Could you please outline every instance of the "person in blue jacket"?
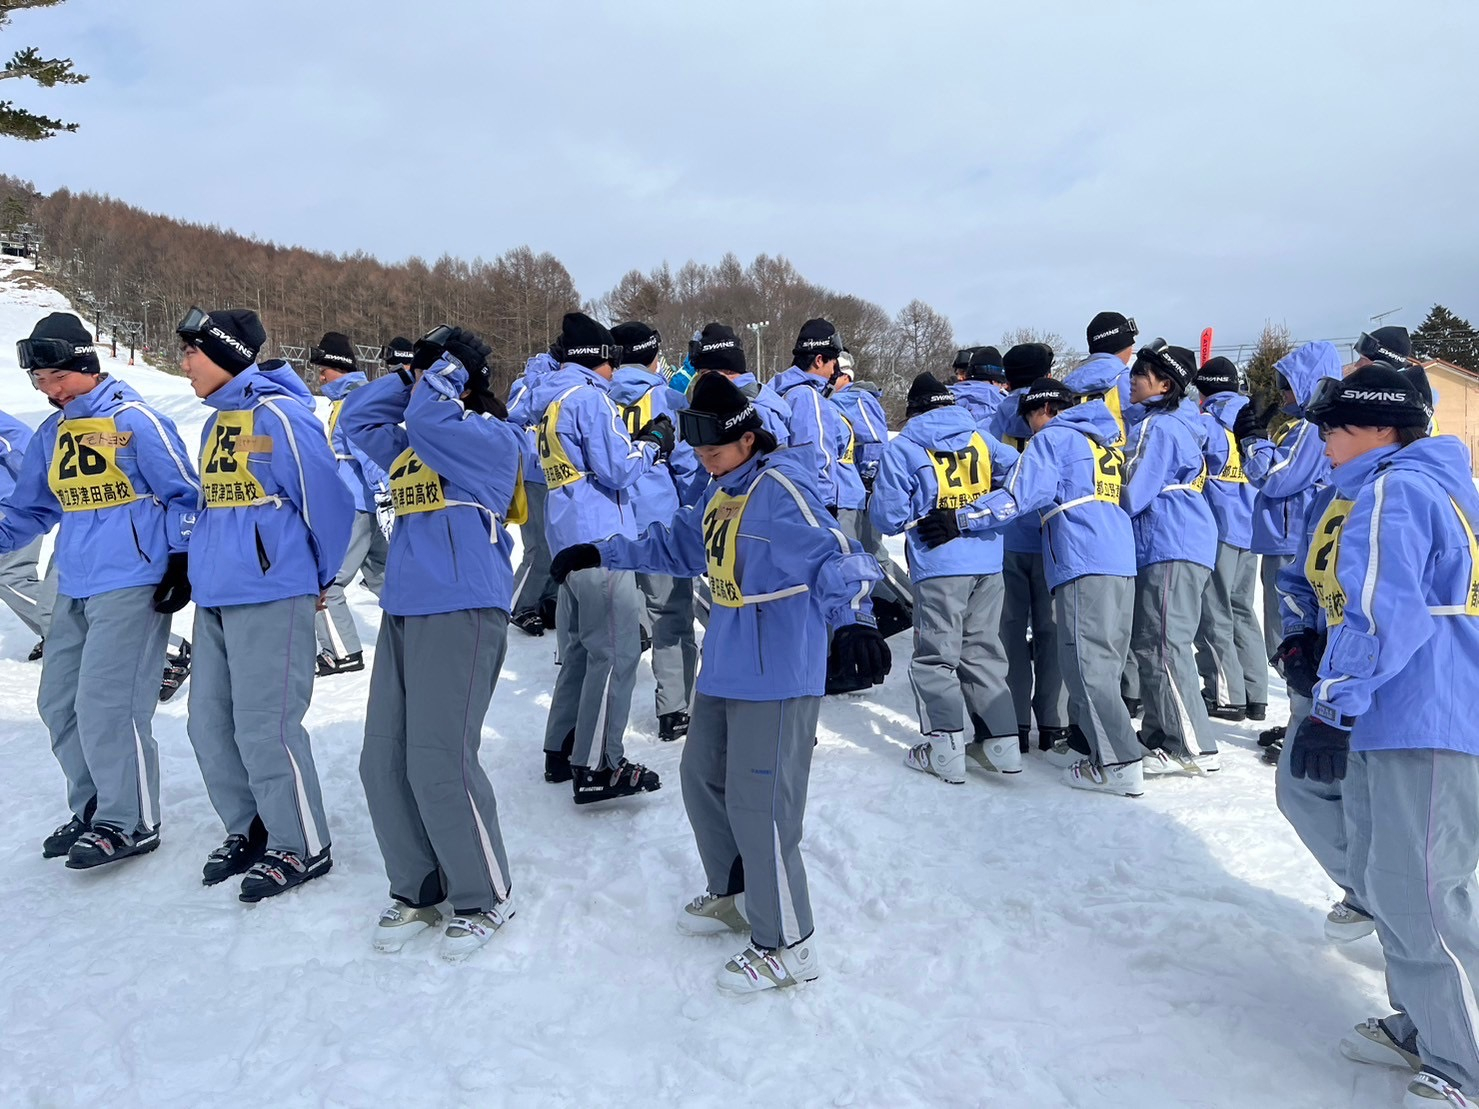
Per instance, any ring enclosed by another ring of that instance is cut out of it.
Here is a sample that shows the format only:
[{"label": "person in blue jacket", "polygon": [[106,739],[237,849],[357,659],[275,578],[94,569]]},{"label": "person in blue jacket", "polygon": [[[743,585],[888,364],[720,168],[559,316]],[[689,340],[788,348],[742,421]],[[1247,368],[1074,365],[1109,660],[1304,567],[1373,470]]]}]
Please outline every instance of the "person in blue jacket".
[{"label": "person in blue jacket", "polygon": [[1142,741],[1156,756],[1146,768],[1149,773],[1216,771],[1219,763],[1191,647],[1200,618],[1202,595],[1216,560],[1217,532],[1214,517],[1204,496],[1206,431],[1195,405],[1185,398],[1197,368],[1192,351],[1156,340],[1140,349],[1131,372],[1132,386],[1122,503],[1131,519],[1136,541],[1137,576],[1130,656],[1138,671],[1143,708]]},{"label": "person in blue jacket", "polygon": [[[619,535],[635,538],[637,526],[632,497],[641,478],[670,455],[676,433],[668,417],[657,415],[632,436],[610,394],[610,383],[623,354],[607,327],[579,312],[566,314],[558,341],[560,369],[536,379],[530,410],[539,413],[538,451],[547,485],[546,534],[553,552]],[[561,576],[554,573],[559,588],[558,630],[561,663],[548,714],[545,737],[546,780],[553,783],[572,782],[574,802],[586,804],[660,788],[658,774],[625,758],[624,736],[640,653],[641,594],[631,572],[594,567]]]},{"label": "person in blue jacket", "polygon": [[[1328,476],[1329,468],[1316,428],[1302,417],[1304,408],[1321,380],[1341,378],[1342,362],[1333,343],[1317,341],[1299,347],[1275,363],[1276,379],[1282,395],[1282,413],[1295,419],[1272,437],[1268,429],[1269,413],[1256,413],[1252,404],[1245,406],[1234,423],[1234,433],[1242,452],[1244,473],[1255,490],[1251,551],[1262,558],[1260,571],[1263,594],[1263,628],[1266,654],[1271,657],[1279,645],[1281,624],[1277,583],[1279,572],[1291,562],[1304,534],[1307,505]],[[1277,726],[1263,736],[1275,742],[1283,736]]]},{"label": "person in blue jacket", "polygon": [[[1001,537],[993,532],[962,534],[955,522],[957,510],[974,503],[1000,483],[1019,457],[1016,451],[978,429],[976,421],[945,385],[923,372],[910,384],[903,430],[887,445],[868,512],[875,526],[886,534],[904,534],[913,593],[914,636],[909,675],[924,741],[906,752],[905,766],[959,785],[966,780],[966,755],[986,770],[1014,775],[1022,771],[1015,712],[1007,682],[1007,662],[999,634],[1003,590]],[[962,736],[969,722],[974,739]]]},{"label": "person in blue jacket", "polygon": [[1391,1015],[1362,1024],[1340,1044],[1353,1059],[1413,1070],[1404,1106],[1470,1106],[1479,1090],[1479,1014],[1473,984],[1479,977],[1479,923],[1475,909],[1479,840],[1479,735],[1473,726],[1472,691],[1479,682],[1479,510],[1469,451],[1457,437],[1427,435],[1433,408],[1419,383],[1390,364],[1375,362],[1317,386],[1304,405],[1305,416],[1322,434],[1338,501],[1345,502],[1343,521],[1325,513],[1308,563],[1315,591],[1326,598],[1328,633],[1309,715],[1293,734],[1285,756],[1294,777],[1342,783],[1349,866],[1384,949]]},{"label": "person in blue jacket", "polygon": [[[1045,577],[1041,525],[1036,514],[1025,511],[1001,529],[1003,544],[1003,577],[1005,590],[999,631],[1008,662],[1007,680],[1015,706],[1020,750],[1025,754],[1029,750],[1032,725],[1036,720],[1039,750],[1047,751],[1069,739],[1068,695],[1062,672],[1052,592]],[[1001,359],[1008,389],[988,428],[991,435],[1021,453],[1033,431],[1019,412],[1021,399],[1038,379],[1049,377],[1055,354],[1047,344],[1029,343],[1012,346]]]},{"label": "person in blue jacket", "polygon": [[204,493],[190,541],[190,579],[196,604],[188,732],[210,798],[228,837],[207,859],[201,878],[209,886],[244,873],[239,898],[251,904],[326,874],[332,865],[329,835],[309,736],[302,724],[314,685],[315,608],[342,566],[355,511],[310,392],[289,364],[280,360],[257,362],[267,337],[257,313],[245,309],[205,312],[193,307],[176,328],[182,344],[181,364],[196,394],[212,410],[203,428],[200,471]]},{"label": "person in blue jacket", "polygon": [[41,424],[28,446],[13,487],[0,506],[0,555],[25,548],[56,525],[58,591],[46,641],[37,704],[66,780],[71,818],[43,842],[43,857],[66,857],[68,868],[87,869],[153,851],[159,844],[159,765],[152,727],[169,633],[169,616],[190,602],[187,553],[200,487],[174,423],[154,410],[126,383],[102,372],[91,335],[75,314],[54,312],[37,323],[29,338],[17,343],[19,364],[58,411]]},{"label": "person in blue jacket", "polygon": [[1080,400],[1065,384],[1044,376],[1016,399],[1019,413],[1032,432],[1003,489],[994,491],[956,514],[962,533],[1003,528],[1025,514],[1040,514],[1044,576],[1053,595],[1061,667],[1069,697],[1070,736],[1046,753],[1049,762],[1065,768],[1064,783],[1074,788],[1133,797],[1143,793],[1143,750],[1118,689],[1130,638],[1136,563],[1132,526],[1120,503],[1124,465],[1120,426],[1102,399]]},{"label": "person in blue jacket", "polygon": [[1202,397],[1201,412],[1207,435],[1206,461],[1208,472],[1204,493],[1216,523],[1218,536],[1217,559],[1203,603],[1196,639],[1197,662],[1210,715],[1227,720],[1265,719],[1268,694],[1268,656],[1255,607],[1255,587],[1258,575],[1257,557],[1250,552],[1255,491],[1243,471],[1241,447],[1233,430],[1237,418],[1250,401],[1238,392],[1238,368],[1229,360],[1220,356],[1209,359],[1199,370],[1194,383]]},{"label": "person in blue jacket", "polygon": [[839,455],[845,451],[850,435],[840,411],[825,401],[824,392],[837,366],[844,344],[834,325],[823,319],[810,319],[802,326],[793,349],[793,364],[774,379],[773,387],[790,409],[788,424],[791,449],[810,458],[817,473],[816,488],[829,513],[837,518],[841,491],[837,469]]},{"label": "person in blue jacket", "polygon": [[995,346],[976,346],[958,350],[952,365],[955,380],[949,387],[957,402],[971,417],[980,431],[989,432],[991,424],[1003,401],[1007,379],[1001,353]]},{"label": "person in blue jacket", "polygon": [[870,616],[869,585],[880,577],[877,564],[830,520],[812,485],[812,460],[792,450],[776,451],[755,405],[719,373],[700,373],[692,389],[690,407],[679,414],[682,433],[714,480],[699,503],[679,511],[670,527],[653,526],[639,537],[617,536],[562,552],[555,557],[555,575],[600,565],[687,576],[707,571],[715,595],[712,621],[704,643],[690,730],[681,761],[682,793],[709,887],[680,913],[680,929],[692,933],[750,932],[750,944],[718,970],[719,986],[738,993],[789,987],[818,977],[819,967],[810,900],[800,846],[811,759],[828,663],[828,629],[836,628],[831,655],[874,685],[889,672],[890,655]]},{"label": "person in blue jacket", "polygon": [[510,872],[493,788],[479,761],[482,726],[504,661],[513,588],[512,541],[505,527],[523,512],[520,478],[523,430],[504,420],[506,410],[493,391],[488,346],[473,332],[441,325],[415,344],[410,365],[356,390],[346,401],[339,422],[352,444],[388,474],[397,518],[392,533],[359,770],[390,886],[391,905],[380,915],[373,944],[379,951],[400,951],[413,936],[442,924],[439,903],[448,902],[453,911],[441,938],[441,957],[455,962],[477,950],[513,916]]},{"label": "person in blue jacket", "polygon": [[[39,536],[22,547],[0,556],[0,598],[39,640],[31,655],[39,659],[55,599],[54,590],[46,588],[43,580],[37,572],[43,537]],[[9,414],[0,410],[0,503],[9,498],[21,473],[24,456],[32,437],[32,429]]]},{"label": "person in blue jacket", "polygon": [[523,470],[528,508],[527,521],[520,526],[522,553],[515,580],[514,608],[511,623],[530,637],[539,637],[556,627],[556,608],[558,588],[549,574],[550,551],[545,531],[547,489],[537,445],[538,412],[534,411],[535,386],[540,379],[559,370],[559,362],[550,352],[544,351],[530,357],[526,362],[523,374],[511,387],[507,406],[510,422],[524,430]]},{"label": "person in blue jacket", "polygon": [[[645,604],[645,624],[650,632],[659,739],[668,743],[686,735],[697,664],[693,579],[688,578],[638,573],[636,579]],[[669,387],[667,378],[658,371],[662,336],[640,320],[614,326],[611,333],[623,351],[623,364],[614,373],[609,394],[621,409],[630,434],[635,435],[659,414],[674,422],[677,412],[687,405],[687,398]],[[632,505],[638,534],[655,523],[670,524],[681,504],[693,501],[707,481],[690,446],[679,441],[665,462],[642,474],[633,490]]]},{"label": "person in blue jacket", "polygon": [[345,397],[368,382],[366,374],[359,368],[354,347],[346,335],[328,331],[310,351],[309,362],[319,369],[322,393],[330,400],[327,428],[342,479],[354,502],[355,514],[345,561],[325,597],[316,619],[317,643],[316,675],[322,677],[364,669],[361,640],[345,596],[345,589],[362,573],[365,586],[378,598],[384,582],[388,544],[378,520],[379,501],[387,494],[387,475],[350,441],[338,424]]},{"label": "person in blue jacket", "polygon": [[1086,330],[1088,358],[1063,378],[1069,389],[1086,398],[1104,400],[1124,436],[1127,430],[1126,416],[1132,402],[1129,369],[1134,353],[1134,343],[1139,331],[1134,320],[1114,311],[1101,311],[1093,317]]}]

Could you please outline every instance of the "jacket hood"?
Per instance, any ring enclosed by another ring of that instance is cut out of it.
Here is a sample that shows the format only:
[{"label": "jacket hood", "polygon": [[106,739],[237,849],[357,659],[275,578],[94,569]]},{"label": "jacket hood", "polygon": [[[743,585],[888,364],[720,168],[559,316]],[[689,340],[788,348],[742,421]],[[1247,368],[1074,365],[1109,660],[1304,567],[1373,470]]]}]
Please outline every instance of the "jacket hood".
[{"label": "jacket hood", "polygon": [[204,400],[206,404],[221,411],[231,411],[248,407],[255,399],[272,396],[284,397],[295,401],[311,411],[315,409],[315,399],[307,386],[287,362],[280,360],[272,360],[249,367]]},{"label": "jacket hood", "polygon": [[1249,398],[1240,394],[1231,392],[1221,392],[1208,397],[1202,404],[1201,409],[1203,413],[1210,415],[1226,428],[1231,429],[1239,413],[1249,402]]},{"label": "jacket hood", "polygon": [[1063,382],[1072,390],[1081,394],[1106,392],[1128,373],[1128,367],[1116,354],[1101,352],[1091,356],[1067,375]]},{"label": "jacket hood", "polygon": [[526,378],[533,378],[558,370],[559,364],[557,360],[547,352],[542,352],[529,358],[526,362],[523,373]]},{"label": "jacket hood", "polygon": [[350,390],[367,383],[368,379],[364,371],[356,371],[345,375],[331,382],[324,382],[321,386],[323,394],[331,400],[341,400]]},{"label": "jacket hood", "polygon": [[610,384],[609,392],[613,400],[624,405],[633,403],[655,386],[666,385],[666,380],[663,376],[640,365],[625,365],[617,370]]},{"label": "jacket hood", "polygon": [[826,380],[796,366],[792,366],[782,373],[776,376],[771,384],[778,393],[782,393],[793,387],[804,386],[813,388],[819,391],[823,389],[826,384]]},{"label": "jacket hood", "polygon": [[927,411],[908,420],[904,425],[900,434],[925,449],[957,451],[964,449],[977,429],[976,422],[964,408],[949,406]]},{"label": "jacket hood", "polygon": [[1319,381],[1325,378],[1341,378],[1343,366],[1337,348],[1331,343],[1323,340],[1304,344],[1275,363],[1275,368],[1288,382],[1301,409],[1307,405]]},{"label": "jacket hood", "polygon": [[1080,404],[1066,410],[1049,422],[1046,428],[1064,427],[1086,435],[1101,445],[1108,445],[1120,437],[1121,430],[1106,404],[1101,399]]},{"label": "jacket hood", "polygon": [[543,373],[533,379],[530,388],[532,417],[535,423],[542,417],[549,405],[563,393],[577,386],[588,384],[593,384],[604,393],[610,391],[610,383],[592,371],[573,363],[567,363],[550,372]]},{"label": "jacket hood", "polygon": [[1386,469],[1412,471],[1440,485],[1448,495],[1458,503],[1468,517],[1471,526],[1479,526],[1479,492],[1475,488],[1471,474],[1471,456],[1468,447],[1455,436],[1443,435],[1421,439],[1396,451],[1385,463]]},{"label": "jacket hood", "polygon": [[89,392],[77,397],[60,409],[64,419],[76,419],[108,415],[125,403],[142,402],[142,397],[128,384],[117,378],[102,375],[98,384]]},{"label": "jacket hood", "polygon": [[1001,389],[989,382],[974,380],[968,380],[963,382],[951,383],[948,387],[953,394],[960,398],[979,401],[986,404],[993,404],[999,401],[1003,394]]}]

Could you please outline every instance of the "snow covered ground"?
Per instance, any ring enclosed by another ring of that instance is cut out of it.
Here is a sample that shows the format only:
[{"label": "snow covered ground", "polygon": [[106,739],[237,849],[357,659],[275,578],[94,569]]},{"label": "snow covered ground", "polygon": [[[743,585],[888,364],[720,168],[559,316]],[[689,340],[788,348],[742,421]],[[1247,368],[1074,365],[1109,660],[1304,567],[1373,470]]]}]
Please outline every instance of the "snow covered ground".
[{"label": "snow covered ground", "polygon": [[[650,673],[644,661],[634,705],[631,752],[664,775],[665,789],[645,799],[582,810],[542,779],[541,736],[554,675],[553,642],[511,632],[508,662],[484,730],[484,761],[498,791],[520,912],[488,948],[460,967],[438,962],[431,941],[393,957],[372,953],[368,935],[387,894],[356,771],[368,673],[320,680],[309,720],[333,830],[335,870],[304,890],[251,908],[237,903],[234,883],[202,889],[198,869],[223,833],[207,801],[185,732],[186,696],[162,707],[154,722],[162,758],[164,843],[153,856],[82,875],[40,858],[40,839],[67,816],[62,781],[34,707],[38,666],[23,661],[33,639],[0,609],[0,884],[8,905],[0,958],[0,1106],[728,1105],[1375,1108],[1401,1102],[1400,1076],[1343,1060],[1336,1040],[1363,1017],[1385,1013],[1381,952],[1373,938],[1334,950],[1320,932],[1333,889],[1274,809],[1271,769],[1258,762],[1254,724],[1220,727],[1224,770],[1205,780],[1153,780],[1140,801],[1070,792],[1036,754],[1015,780],[972,775],[960,788],[907,772],[899,762],[916,733],[906,675],[908,636],[894,639],[895,671],[881,691],[824,705],[805,845],[826,977],[803,989],[735,1001],[716,992],[712,975],[736,943],[680,936],[673,914],[704,885],[676,785],[680,746],[656,742]],[[0,265],[0,406],[35,425],[48,411],[15,363],[14,342],[62,298],[26,283],[9,259]],[[197,444],[203,411],[183,379],[115,361],[108,366],[179,423],[188,443]],[[356,585],[350,595],[368,643],[378,620],[372,596]]]}]

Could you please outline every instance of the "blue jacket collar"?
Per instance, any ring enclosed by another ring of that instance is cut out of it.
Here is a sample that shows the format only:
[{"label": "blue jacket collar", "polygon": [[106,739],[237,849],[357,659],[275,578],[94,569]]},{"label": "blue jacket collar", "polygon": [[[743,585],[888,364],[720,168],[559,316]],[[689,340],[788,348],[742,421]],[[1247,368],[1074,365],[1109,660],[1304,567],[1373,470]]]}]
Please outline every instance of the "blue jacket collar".
[{"label": "blue jacket collar", "polygon": [[1396,446],[1388,446],[1369,451],[1331,470],[1331,482],[1344,499],[1353,499],[1381,465],[1392,457],[1400,448]]},{"label": "blue jacket collar", "polygon": [[325,396],[332,400],[340,400],[351,390],[367,383],[367,375],[362,371],[356,371],[345,375],[331,382],[324,381],[321,387]]}]

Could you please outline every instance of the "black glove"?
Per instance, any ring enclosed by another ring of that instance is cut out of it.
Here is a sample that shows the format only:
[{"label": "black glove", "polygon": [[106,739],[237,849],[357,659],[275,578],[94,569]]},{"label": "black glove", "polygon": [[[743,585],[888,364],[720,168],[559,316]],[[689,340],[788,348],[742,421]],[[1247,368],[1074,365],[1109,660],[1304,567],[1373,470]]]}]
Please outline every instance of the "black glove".
[{"label": "black glove", "polygon": [[1294,777],[1328,784],[1343,779],[1346,773],[1350,739],[1349,732],[1339,729],[1311,716],[1302,722],[1289,747],[1288,753],[1290,770]]},{"label": "black glove", "polygon": [[445,341],[444,350],[460,362],[468,374],[470,381],[478,378],[480,373],[486,366],[486,358],[491,352],[491,348],[476,332],[455,327]]},{"label": "black glove", "polygon": [[957,538],[962,534],[960,529],[956,510],[937,506],[919,520],[915,528],[916,536],[925,547],[931,549]]},{"label": "black glove", "polygon": [[1269,439],[1267,427],[1269,412],[1260,413],[1256,412],[1254,403],[1251,399],[1240,411],[1234,421],[1233,432],[1239,443],[1251,439]]},{"label": "black glove", "polygon": [[1280,665],[1288,688],[1306,698],[1312,697],[1313,686],[1318,679],[1318,670],[1325,646],[1325,636],[1311,629],[1305,629],[1285,638],[1281,643],[1270,661]]},{"label": "black glove", "polygon": [[188,554],[184,552],[169,553],[164,576],[153,592],[153,606],[156,612],[164,614],[172,614],[181,610],[190,602],[192,594],[188,573]]},{"label": "black glove", "polygon": [[867,624],[850,624],[838,629],[833,638],[830,651],[832,666],[837,674],[844,677],[856,676],[875,685],[881,684],[891,669],[891,653],[886,640],[875,626]]},{"label": "black glove", "polygon": [[833,504],[825,506],[827,512],[832,516],[834,520],[839,520],[840,506]]},{"label": "black glove", "polygon": [[671,455],[676,439],[676,431],[672,421],[667,415],[660,415],[647,422],[633,437],[633,442],[651,442],[657,447],[659,459],[666,459]]},{"label": "black glove", "polygon": [[596,546],[589,544],[578,544],[562,549],[553,557],[550,567],[550,576],[557,584],[563,584],[570,573],[583,569],[599,567],[602,563]]},{"label": "black glove", "polygon": [[423,337],[415,342],[413,349],[413,356],[410,366],[410,371],[423,371],[430,368],[443,354],[447,348],[442,342]]}]

